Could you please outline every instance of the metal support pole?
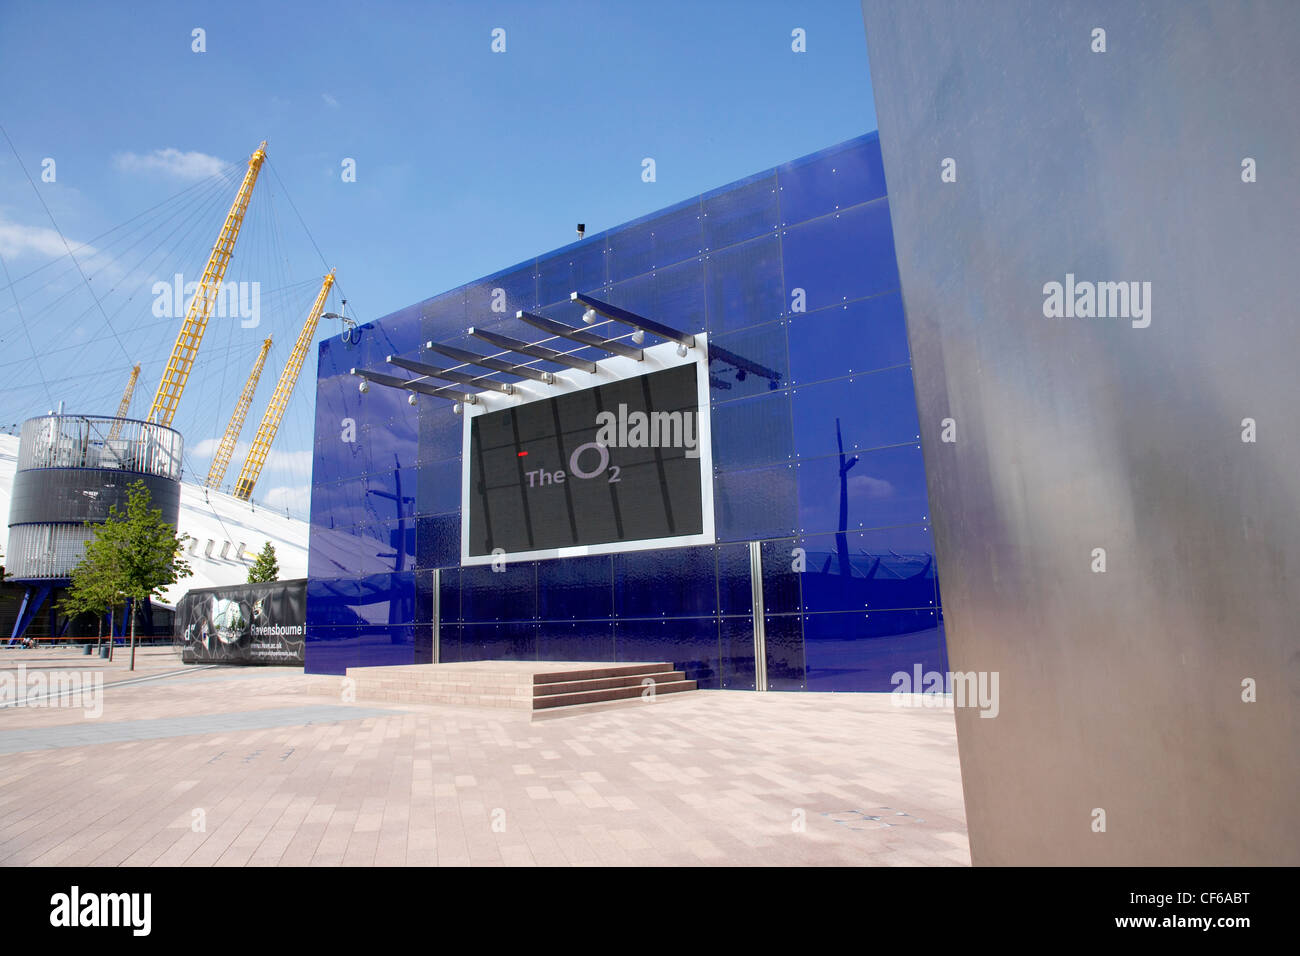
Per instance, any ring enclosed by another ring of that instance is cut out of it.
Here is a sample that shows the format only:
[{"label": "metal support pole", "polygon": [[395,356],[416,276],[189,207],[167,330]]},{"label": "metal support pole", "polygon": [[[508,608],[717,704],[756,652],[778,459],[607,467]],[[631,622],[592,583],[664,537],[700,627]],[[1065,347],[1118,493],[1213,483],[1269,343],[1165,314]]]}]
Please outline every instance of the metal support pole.
[{"label": "metal support pole", "polygon": [[440,607],[441,577],[441,569],[433,569],[433,578],[432,610],[431,617],[432,639],[432,664],[440,663],[440,622],[441,618]]},{"label": "metal support pole", "polygon": [[761,547],[761,543],[757,541],[748,542],[750,565],[753,629],[755,672],[755,691],[768,691],[765,623],[765,608],[764,604]]}]

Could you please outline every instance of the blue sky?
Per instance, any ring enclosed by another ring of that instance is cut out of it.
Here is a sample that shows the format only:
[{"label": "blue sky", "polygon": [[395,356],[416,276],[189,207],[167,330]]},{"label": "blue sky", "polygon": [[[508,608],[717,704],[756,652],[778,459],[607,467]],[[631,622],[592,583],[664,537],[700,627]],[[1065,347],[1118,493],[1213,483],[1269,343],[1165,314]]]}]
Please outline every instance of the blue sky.
[{"label": "blue sky", "polygon": [[[144,417],[180,321],[151,314],[153,281],[198,277],[235,188],[211,180],[210,168],[244,161],[260,140],[267,139],[271,173],[263,172],[227,279],[261,283],[261,323],[248,329],[236,318],[213,318],[176,420],[189,448],[187,467],[201,476],[264,337],[275,341],[242,437],[249,440],[325,269],[294,209],[337,276],[351,312],[364,322],[573,240],[579,220],[592,233],[875,128],[862,17],[857,0],[813,2],[243,3],[5,3],[0,6],[0,120],[41,198],[0,136],[0,254],[11,278],[0,275],[0,425],[20,422],[63,398],[71,411],[113,413],[133,361],[144,366],[131,414]],[[256,497],[304,513],[309,479],[315,358],[314,346]],[[188,188],[194,197],[207,188],[204,201],[183,214],[181,198],[151,215],[177,214],[130,248],[94,238]],[[97,293],[92,296],[66,257],[41,200],[73,246]],[[642,182],[641,161],[655,158],[657,182]],[[793,29],[805,29],[807,53],[791,51]],[[505,29],[505,53],[491,52],[493,29]],[[356,182],[342,182],[343,159],[356,162]],[[205,30],[206,52],[192,52],[194,28]],[[55,160],[56,181],[41,182],[45,159]],[[338,330],[323,323],[317,339]]]}]

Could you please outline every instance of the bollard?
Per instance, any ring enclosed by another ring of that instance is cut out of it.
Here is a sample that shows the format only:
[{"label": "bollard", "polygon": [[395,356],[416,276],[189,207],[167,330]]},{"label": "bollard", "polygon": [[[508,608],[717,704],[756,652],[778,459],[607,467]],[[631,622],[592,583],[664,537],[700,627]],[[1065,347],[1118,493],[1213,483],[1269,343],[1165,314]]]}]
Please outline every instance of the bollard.
[{"label": "bollard", "polygon": [[86,644],[83,647],[83,656],[91,656],[93,649],[92,645]]},{"label": "bollard", "polygon": [[109,656],[110,649],[107,645],[100,648],[99,657],[106,660]]}]

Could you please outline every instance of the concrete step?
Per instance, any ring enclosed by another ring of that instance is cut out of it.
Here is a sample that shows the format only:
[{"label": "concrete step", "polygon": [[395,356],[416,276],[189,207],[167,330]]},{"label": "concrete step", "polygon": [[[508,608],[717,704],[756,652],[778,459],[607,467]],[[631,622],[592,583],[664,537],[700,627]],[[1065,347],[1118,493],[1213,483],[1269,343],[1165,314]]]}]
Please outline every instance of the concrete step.
[{"label": "concrete step", "polygon": [[490,661],[439,665],[400,665],[348,668],[345,674],[353,681],[358,699],[400,703],[434,703],[536,711],[640,699],[650,681],[656,694],[678,694],[696,689],[696,684],[667,662],[636,662],[624,664],[597,662],[520,662]]}]

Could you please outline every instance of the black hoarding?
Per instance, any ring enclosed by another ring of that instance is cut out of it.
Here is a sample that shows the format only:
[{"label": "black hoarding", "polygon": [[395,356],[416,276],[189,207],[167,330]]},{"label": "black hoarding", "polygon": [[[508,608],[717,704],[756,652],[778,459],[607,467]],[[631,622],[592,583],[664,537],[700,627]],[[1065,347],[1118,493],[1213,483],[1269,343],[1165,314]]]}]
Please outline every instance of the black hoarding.
[{"label": "black hoarding", "polygon": [[301,666],[304,662],[305,632],[306,578],[289,581],[239,585],[190,591],[178,602],[174,619],[174,640],[181,650],[183,663],[276,664]]},{"label": "black hoarding", "polygon": [[701,534],[703,528],[697,366],[688,364],[477,416],[471,419],[467,556],[489,556],[496,548],[508,554]]}]

